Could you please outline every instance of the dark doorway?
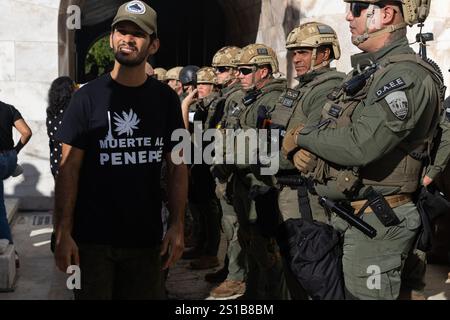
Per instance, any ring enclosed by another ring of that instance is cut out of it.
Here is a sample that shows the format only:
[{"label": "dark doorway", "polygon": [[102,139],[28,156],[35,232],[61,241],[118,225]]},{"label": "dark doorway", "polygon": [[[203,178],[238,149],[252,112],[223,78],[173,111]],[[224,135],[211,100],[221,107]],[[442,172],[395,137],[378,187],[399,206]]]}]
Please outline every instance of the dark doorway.
[{"label": "dark doorway", "polygon": [[[225,45],[225,17],[222,9],[216,0],[164,1],[165,0],[151,1],[146,1],[158,12],[158,33],[161,43],[161,47],[159,51],[150,61],[154,67],[170,68],[179,65],[195,64],[200,66],[209,65],[215,52]],[[82,28],[76,31],[75,37],[76,51],[76,81],[80,83],[85,82],[85,64],[86,56],[91,46],[101,37],[109,33],[111,23],[118,6],[127,1],[113,0],[98,1],[94,0],[86,0],[82,9]]]}]

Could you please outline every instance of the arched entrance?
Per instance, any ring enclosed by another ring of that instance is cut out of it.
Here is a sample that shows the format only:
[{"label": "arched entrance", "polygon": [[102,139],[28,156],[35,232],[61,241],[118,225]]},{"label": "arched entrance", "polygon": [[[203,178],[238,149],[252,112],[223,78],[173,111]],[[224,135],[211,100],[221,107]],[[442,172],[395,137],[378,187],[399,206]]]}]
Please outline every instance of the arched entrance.
[{"label": "arched entrance", "polygon": [[[151,62],[153,66],[168,68],[179,65],[195,64],[201,66],[210,64],[214,53],[224,45],[244,45],[255,39],[258,28],[261,1],[216,0],[180,1],[153,1],[143,0],[152,6],[158,12],[158,34],[161,41],[161,47],[158,53],[153,57]],[[85,81],[85,61],[87,53],[96,40],[109,33],[112,20],[118,7],[126,1],[120,0],[106,0],[102,1],[90,0],[62,0],[60,5],[59,28],[59,50],[60,56],[59,75],[69,75],[81,83]],[[67,14],[67,8],[71,5],[78,5],[81,9],[81,30],[67,30],[66,24]],[[246,2],[251,2],[250,10],[244,11],[251,15],[247,17],[238,17],[238,9]]]}]

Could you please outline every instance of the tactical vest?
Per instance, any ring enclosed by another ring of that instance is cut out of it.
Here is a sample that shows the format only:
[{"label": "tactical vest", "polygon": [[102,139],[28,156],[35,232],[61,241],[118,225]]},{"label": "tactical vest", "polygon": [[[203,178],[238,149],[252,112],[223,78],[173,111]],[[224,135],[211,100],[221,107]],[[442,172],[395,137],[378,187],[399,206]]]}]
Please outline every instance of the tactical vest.
[{"label": "tactical vest", "polygon": [[[239,124],[238,118],[241,111],[238,106],[240,103],[233,101],[233,105],[231,106],[230,110],[224,110],[224,114],[223,114],[221,123],[216,127],[219,129],[225,128],[223,129],[237,129]],[[242,89],[240,85],[236,84],[229,88],[228,87],[223,90],[222,95],[225,105],[227,99],[234,94]]]},{"label": "tactical vest", "polygon": [[194,120],[197,121],[201,121],[204,125],[205,129],[208,129],[208,119],[210,115],[211,109],[215,107],[214,106],[217,100],[221,99],[220,94],[216,92],[214,92],[202,99],[193,105],[191,108],[195,113]]},{"label": "tactical vest", "polygon": [[[353,196],[361,186],[375,186],[394,187],[400,189],[399,193],[411,193],[416,191],[423,166],[423,159],[417,155],[424,152],[428,152],[436,129],[439,123],[439,117],[441,106],[439,103],[428,133],[425,137],[412,141],[407,138],[383,158],[382,166],[378,160],[376,167],[373,163],[361,168],[347,168],[319,159],[314,175],[316,181],[323,184],[330,180],[336,180],[338,191]],[[430,73],[434,81],[441,87],[443,83],[436,70],[429,64],[422,60],[421,56],[410,54],[400,54],[389,57],[382,61],[377,70],[367,81],[363,88],[354,95],[350,96],[345,96],[343,87],[335,91],[329,96],[330,99],[322,110],[322,123],[331,128],[337,128],[348,127],[352,121],[351,117],[357,106],[366,99],[370,88],[374,80],[383,76],[395,63],[408,61],[420,65]],[[345,80],[351,80],[351,76]]]},{"label": "tactical vest", "polygon": [[316,86],[333,79],[342,79],[341,73],[335,71],[331,71],[319,75],[311,81],[299,88],[293,89],[287,89],[280,97],[271,115],[271,128],[276,129],[280,129],[282,137],[284,136],[294,113],[299,112],[302,117],[306,119],[307,117],[303,109],[303,97],[307,96]]},{"label": "tactical vest", "polygon": [[236,130],[241,128],[240,120],[240,116],[241,114],[247,106],[242,103],[233,102],[233,103],[228,111],[227,118],[225,122],[224,128],[228,129],[232,129]]},{"label": "tactical vest", "polygon": [[[208,109],[207,107],[208,112],[204,127],[207,129],[216,128],[216,127],[219,123],[223,115],[223,106],[225,102],[226,98],[225,97],[218,94],[214,98],[209,104]],[[220,115],[217,113],[221,113]]]},{"label": "tactical vest", "polygon": [[[259,108],[259,102],[263,99],[264,95],[275,92],[279,92],[280,95],[285,90],[286,86],[285,81],[283,84],[278,81],[282,79],[275,79],[270,83],[261,89],[248,93],[243,99],[241,105],[245,106],[239,114],[239,123],[241,128],[245,130],[246,129],[254,129],[256,128],[246,123],[247,118],[249,113],[255,111],[254,107],[255,108]],[[264,106],[268,108],[273,108],[276,102],[275,101],[270,105]]]}]

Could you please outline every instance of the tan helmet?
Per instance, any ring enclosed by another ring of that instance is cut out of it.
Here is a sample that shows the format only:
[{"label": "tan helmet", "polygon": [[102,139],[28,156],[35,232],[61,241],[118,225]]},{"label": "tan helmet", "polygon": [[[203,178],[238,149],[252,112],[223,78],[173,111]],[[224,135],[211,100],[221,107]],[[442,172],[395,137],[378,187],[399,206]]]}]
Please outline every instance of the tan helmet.
[{"label": "tan helmet", "polygon": [[339,59],[341,54],[340,47],[337,35],[335,31],[328,25],[318,22],[309,22],[304,24],[303,24],[291,31],[287,38],[286,43],[286,48],[291,49],[304,47],[315,48],[328,45],[332,47],[334,59]]},{"label": "tan helmet", "polygon": [[[405,23],[411,26],[417,23],[421,23],[425,21],[428,16],[430,9],[431,4],[431,0],[392,0],[398,3],[402,6]],[[348,3],[355,2],[363,2],[371,4],[376,4],[382,1],[380,0],[343,0]]]},{"label": "tan helmet", "polygon": [[180,71],[184,68],[180,66],[177,67],[175,67],[168,70],[165,76],[165,79],[168,80],[175,80],[179,81],[179,77]]},{"label": "tan helmet", "polygon": [[237,66],[247,65],[260,66],[266,65],[270,65],[272,69],[272,73],[279,73],[278,60],[276,54],[273,49],[263,44],[250,44],[242,49],[235,62]]},{"label": "tan helmet", "polygon": [[217,85],[217,78],[215,73],[215,69],[211,67],[203,67],[197,71],[197,84],[210,84]]},{"label": "tan helmet", "polygon": [[165,81],[166,79],[167,70],[166,70],[163,68],[155,68],[154,71],[154,76],[157,80],[161,81]]},{"label": "tan helmet", "polygon": [[237,47],[233,46],[228,46],[221,48],[214,56],[212,62],[212,66],[215,67],[231,67],[235,68],[236,67],[235,60],[236,62],[236,57],[240,51],[241,49]]}]

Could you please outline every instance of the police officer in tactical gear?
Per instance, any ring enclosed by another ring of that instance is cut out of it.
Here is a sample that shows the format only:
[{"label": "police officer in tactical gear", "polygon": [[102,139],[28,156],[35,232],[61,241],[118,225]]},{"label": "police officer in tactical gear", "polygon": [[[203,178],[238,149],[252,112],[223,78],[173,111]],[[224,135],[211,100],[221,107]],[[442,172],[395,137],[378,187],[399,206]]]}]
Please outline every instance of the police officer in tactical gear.
[{"label": "police officer in tactical gear", "polygon": [[179,79],[182,85],[183,89],[183,93],[181,96],[181,101],[190,93],[196,88],[196,82],[197,72],[200,68],[197,66],[193,65],[190,65],[186,66],[182,69],[181,70],[179,74]]},{"label": "police officer in tactical gear", "polygon": [[[230,180],[233,206],[238,217],[239,224],[238,237],[247,260],[248,267],[247,272],[245,297],[252,299],[288,299],[289,295],[285,282],[279,250],[273,236],[262,233],[258,220],[256,209],[257,203],[250,198],[250,191],[253,186],[265,186],[262,182],[257,178],[249,163],[241,164],[233,165],[216,165],[214,170],[215,176],[220,182],[227,182],[232,173],[232,177]],[[262,44],[251,44],[242,49],[236,61],[240,73],[239,77],[244,95],[243,99],[235,104],[227,116],[224,128],[239,130],[243,132],[250,130],[258,129],[261,111],[268,112],[272,109],[279,97],[286,87],[286,79],[275,79],[273,75],[278,73],[278,61],[275,53],[272,48]],[[276,206],[276,202],[271,202],[272,207]]]},{"label": "police officer in tactical gear", "polygon": [[[190,267],[197,270],[214,268],[219,265],[217,254],[220,242],[220,231],[221,211],[220,204],[215,194],[215,183],[210,171],[210,166],[205,163],[197,164],[190,165],[190,172],[189,205],[190,211],[197,223],[197,243],[193,250],[198,252],[199,258],[190,262]],[[209,129],[210,120],[208,111],[216,100],[220,99],[220,94],[217,90],[217,80],[214,68],[210,67],[203,67],[196,72],[196,89],[191,92],[183,101],[182,106],[184,120],[189,117],[194,127],[201,125],[202,128]],[[193,145],[193,149],[199,146]],[[187,115],[189,110],[190,117]]]},{"label": "police officer in tactical gear", "polygon": [[[434,68],[417,56],[409,46],[405,27],[424,20],[429,9],[426,1],[390,1],[370,0],[362,1],[344,0],[351,5],[345,20],[349,22],[353,43],[364,52],[352,56],[353,71],[349,73],[340,88],[333,91],[323,109],[321,125],[309,124],[295,128],[289,131],[283,141],[283,152],[288,158],[300,149],[305,149],[319,157],[314,173],[315,188],[318,193],[344,205],[377,230],[377,236],[372,239],[338,219],[333,219],[334,226],[344,232],[343,259],[344,277],[348,299],[397,299],[400,293],[401,275],[405,259],[412,248],[421,225],[421,219],[412,198],[420,183],[423,165],[420,155],[426,151],[439,123],[441,111],[440,94],[441,83]],[[377,285],[368,281],[379,275]]]},{"label": "police officer in tactical gear", "polygon": [[[286,47],[292,57],[292,61],[297,74],[298,85],[294,88],[285,90],[270,115],[272,128],[281,130],[282,135],[288,130],[296,127],[300,124],[313,123],[319,123],[322,109],[327,99],[327,95],[342,82],[345,75],[330,67],[331,62],[340,58],[340,48],[336,32],[329,26],[319,22],[309,22],[303,24],[291,31],[286,40]],[[305,150],[300,150],[293,157],[292,162],[280,157],[280,170],[277,175],[278,184],[284,178],[295,177],[302,174],[305,181],[310,176],[316,162],[314,155]],[[306,186],[290,185],[281,183],[278,200],[282,221],[301,218],[302,207],[299,203],[308,203],[298,197],[298,188],[306,188]],[[324,210],[318,203],[317,196],[310,193],[308,194],[313,219],[323,222],[327,222],[328,218]],[[287,282],[293,299],[302,299],[306,297],[302,288],[298,286],[296,279],[289,279],[293,276],[287,266],[289,262],[285,260],[286,266],[286,274],[289,280]]]},{"label": "police officer in tactical gear", "polygon": [[175,67],[168,70],[165,76],[165,78],[169,86],[180,96],[183,92],[182,84],[181,83],[179,77],[180,71],[184,68],[180,66],[177,67]]},{"label": "police officer in tactical gear", "polygon": [[[220,284],[211,291],[210,295],[216,298],[225,298],[245,293],[245,259],[238,238],[238,234],[239,224],[236,213],[230,201],[230,194],[227,194],[227,183],[216,180],[216,194],[220,201],[223,213],[222,220],[222,228],[227,241],[227,250],[223,268],[216,272],[205,275],[205,280],[212,282],[219,282]],[[216,115],[220,115],[220,120],[215,127],[221,129],[226,122],[226,113],[225,108],[233,102],[237,104],[242,98],[242,94],[239,77],[239,72],[236,65],[236,58],[241,49],[233,46],[227,46],[220,49],[214,56],[212,61],[212,65],[215,69],[218,84],[221,89],[221,99],[223,103],[219,104],[221,108],[210,108]]]}]

